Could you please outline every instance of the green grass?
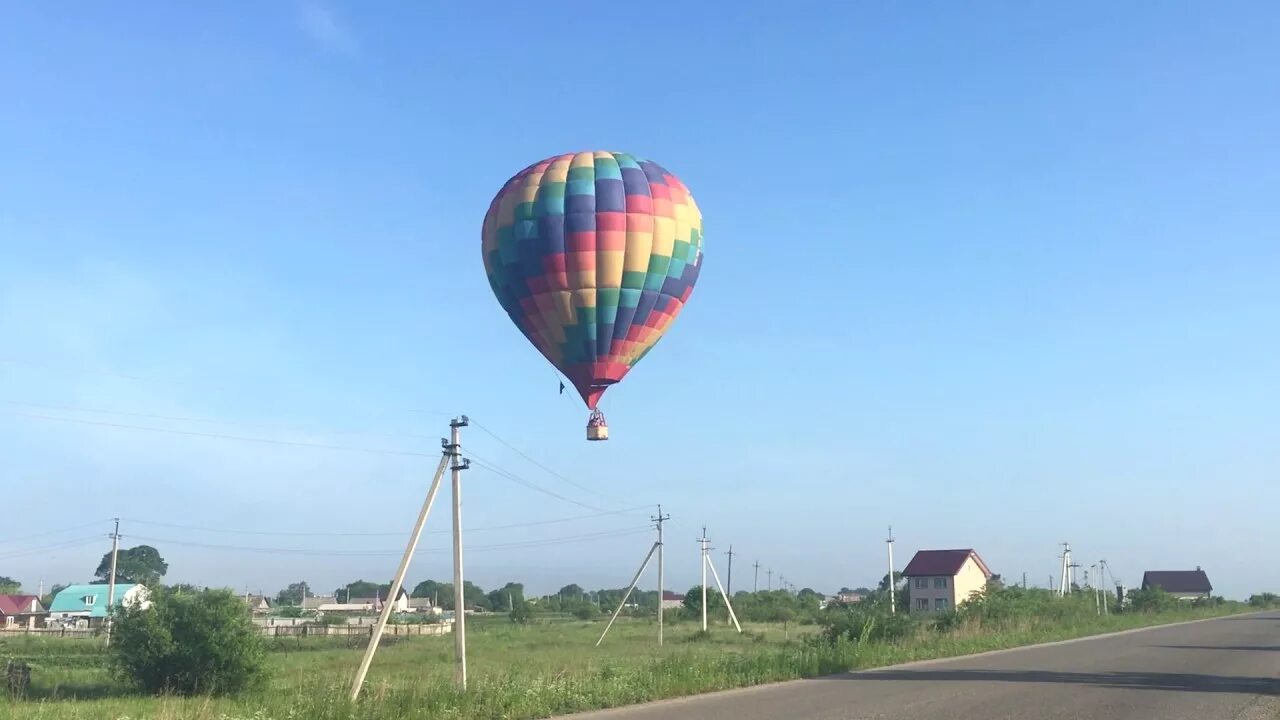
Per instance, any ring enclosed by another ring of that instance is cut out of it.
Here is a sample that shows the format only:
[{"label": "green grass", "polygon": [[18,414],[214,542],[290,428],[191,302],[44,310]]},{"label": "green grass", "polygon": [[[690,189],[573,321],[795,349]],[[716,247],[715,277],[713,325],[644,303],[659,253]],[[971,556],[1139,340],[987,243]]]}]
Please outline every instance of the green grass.
[{"label": "green grass", "polygon": [[468,623],[469,691],[461,694],[452,687],[453,637],[388,638],[377,656],[359,707],[346,702],[350,678],[360,656],[359,644],[340,637],[279,641],[270,656],[271,679],[266,690],[239,698],[156,698],[137,695],[106,672],[104,649],[94,641],[20,638],[0,640],[0,658],[19,657],[33,665],[31,698],[18,702],[0,700],[0,717],[16,720],[303,720],[410,720],[416,718],[533,718],[922,659],[953,656],[1142,626],[1239,612],[1241,608],[1189,608],[1156,615],[1136,614],[1062,621],[1015,618],[996,628],[961,625],[941,634],[922,628],[896,643],[810,643],[796,638],[815,629],[791,627],[786,641],[781,626],[749,625],[741,636],[719,624],[704,638],[691,623],[669,625],[665,648],[655,646],[656,625],[645,621],[621,621],[599,649],[593,646],[603,622],[567,622],[516,627],[502,618]]}]

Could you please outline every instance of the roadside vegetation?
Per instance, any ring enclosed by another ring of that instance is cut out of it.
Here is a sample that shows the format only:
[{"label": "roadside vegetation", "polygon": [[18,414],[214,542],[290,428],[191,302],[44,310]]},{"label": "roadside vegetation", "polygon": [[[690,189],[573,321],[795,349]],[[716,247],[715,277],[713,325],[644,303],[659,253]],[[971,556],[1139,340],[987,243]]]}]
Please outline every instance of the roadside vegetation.
[{"label": "roadside vegetation", "polygon": [[[709,603],[710,633],[699,633],[697,603],[670,614],[666,646],[657,648],[655,619],[645,616],[621,619],[600,648],[593,647],[605,619],[579,620],[571,608],[536,613],[527,603],[514,604],[510,613],[474,617],[468,627],[470,686],[465,694],[452,688],[452,637],[385,638],[359,705],[347,702],[349,684],[364,638],[282,638],[265,641],[261,678],[251,669],[245,682],[219,687],[217,663],[209,680],[155,694],[151,684],[121,670],[121,656],[137,646],[118,642],[109,650],[98,641],[21,638],[0,640],[0,657],[25,661],[33,667],[29,697],[0,704],[0,715],[17,720],[288,720],[397,720],[417,718],[532,718],[930,658],[938,658],[1125,629],[1255,610],[1276,599],[1258,595],[1251,604],[1211,600],[1183,604],[1157,591],[1132,593],[1125,611],[1099,616],[1092,590],[1059,598],[1045,590],[994,587],[951,613],[923,617],[891,613],[875,591],[864,602],[818,610],[816,603],[784,592],[741,594],[735,607],[745,622],[742,636],[729,628],[723,607]],[[199,642],[252,644],[240,633],[209,632]],[[184,605],[187,616],[224,622],[221,598],[206,613]]]}]

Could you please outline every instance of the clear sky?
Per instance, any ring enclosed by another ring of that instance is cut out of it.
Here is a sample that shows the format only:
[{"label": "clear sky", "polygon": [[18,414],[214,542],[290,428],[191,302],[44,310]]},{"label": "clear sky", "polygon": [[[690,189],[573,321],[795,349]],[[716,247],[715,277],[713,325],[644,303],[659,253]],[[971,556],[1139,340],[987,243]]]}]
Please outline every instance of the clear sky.
[{"label": "clear sky", "polygon": [[[1084,566],[1105,557],[1122,580],[1136,585],[1143,570],[1204,567],[1224,595],[1279,588],[1280,454],[1280,11],[1274,3],[366,3],[298,2],[83,4],[76,10],[10,2],[0,13],[0,573],[34,584],[87,580],[107,546],[105,517],[122,516],[125,545],[150,542],[171,562],[170,580],[270,591],[301,578],[320,588],[390,577],[453,412],[472,415],[463,445],[523,483],[479,466],[464,475],[469,577],[486,587],[521,579],[534,591],[624,585],[648,546],[647,505],[669,508],[668,574],[676,589],[696,583],[698,529],[707,524],[722,571],[732,542],[739,590],[752,562],[819,591],[874,583],[883,575],[885,526],[893,523],[900,567],[916,548],[973,547],[1005,578],[1044,584],[1066,539]],[[660,162],[688,184],[705,215],[706,266],[688,307],[659,346],[605,400],[614,440],[584,442],[585,409],[510,323],[489,290],[479,254],[481,219],[492,195],[515,170],[554,153],[597,148],[627,151]],[[447,577],[447,505],[438,505],[410,580]],[[164,433],[66,420],[410,453],[385,454]]]}]

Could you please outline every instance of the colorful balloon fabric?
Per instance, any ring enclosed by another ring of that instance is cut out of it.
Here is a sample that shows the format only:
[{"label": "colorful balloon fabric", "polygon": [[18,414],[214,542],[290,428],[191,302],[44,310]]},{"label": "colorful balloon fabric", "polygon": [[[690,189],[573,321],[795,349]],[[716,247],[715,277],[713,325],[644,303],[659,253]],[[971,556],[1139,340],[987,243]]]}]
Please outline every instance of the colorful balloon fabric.
[{"label": "colorful balloon fabric", "polygon": [[500,304],[524,335],[569,379],[593,411],[605,389],[618,381],[655,345],[691,296],[702,262],[702,218],[697,206],[682,182],[657,164],[623,153],[597,151],[564,154],[535,163],[508,180],[492,201],[482,227],[482,253],[490,284]]}]

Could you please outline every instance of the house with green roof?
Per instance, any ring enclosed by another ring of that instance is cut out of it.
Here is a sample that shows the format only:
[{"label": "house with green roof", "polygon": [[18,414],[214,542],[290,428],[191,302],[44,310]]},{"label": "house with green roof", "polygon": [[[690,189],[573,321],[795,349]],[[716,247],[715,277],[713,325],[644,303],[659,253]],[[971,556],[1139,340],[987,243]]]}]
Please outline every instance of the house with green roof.
[{"label": "house with green roof", "polygon": [[[108,584],[80,584],[66,587],[56,594],[49,608],[48,625],[58,624],[92,627],[100,625],[107,615],[107,608],[109,589]],[[115,587],[114,603],[116,607],[139,605],[144,608],[149,605],[149,594],[145,586],[131,583],[118,583]]]}]

